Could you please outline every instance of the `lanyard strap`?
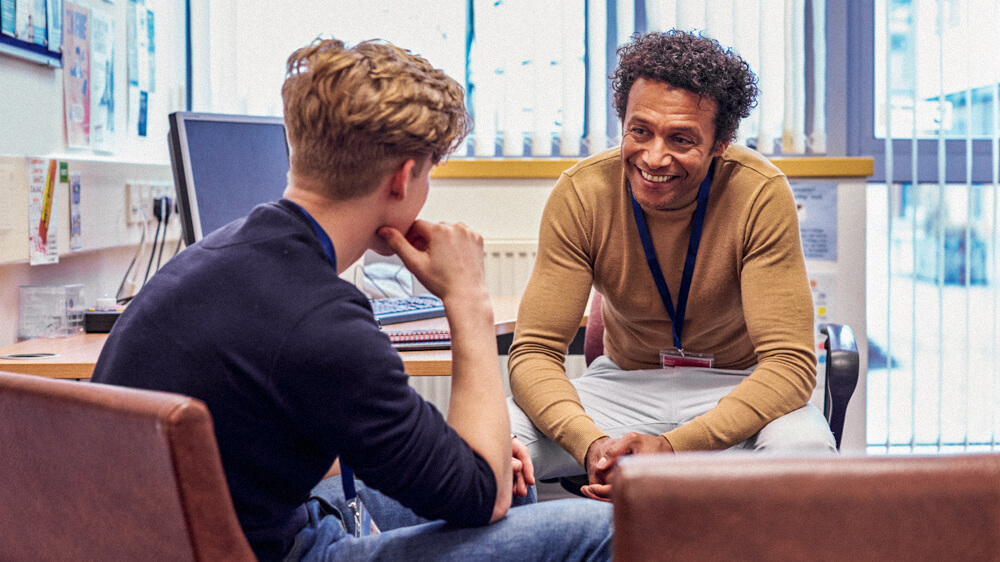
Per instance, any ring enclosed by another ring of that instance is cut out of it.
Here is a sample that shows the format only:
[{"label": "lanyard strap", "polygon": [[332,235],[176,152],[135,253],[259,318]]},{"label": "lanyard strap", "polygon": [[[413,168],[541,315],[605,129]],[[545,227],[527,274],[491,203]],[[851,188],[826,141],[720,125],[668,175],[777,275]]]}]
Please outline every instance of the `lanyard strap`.
[{"label": "lanyard strap", "polygon": [[[336,258],[332,242],[328,235],[310,213],[296,203],[292,202],[306,217],[309,221],[327,257],[336,272]],[[353,474],[353,470],[341,462],[341,472],[342,484],[346,501],[349,504],[357,497]]]},{"label": "lanyard strap", "polygon": [[631,185],[628,183],[632,204],[632,208],[647,263],[664,306],[672,322],[673,339],[675,348],[679,351],[683,351],[681,336],[685,317],[686,305],[703,228],[710,187],[714,172],[714,165],[700,184],[696,206],[692,222],[692,228],[680,286],[676,311],[675,311],[670,293],[656,255],[642,209],[632,193]]},{"label": "lanyard strap", "polygon": [[317,238],[323,249],[325,254],[335,271],[337,270],[335,251],[331,240],[328,235],[311,214],[295,202],[289,200],[289,202],[296,206],[305,216],[309,221]]},{"label": "lanyard strap", "polygon": [[341,471],[342,485],[346,502],[349,504],[355,499],[357,495],[355,487],[353,471],[352,469],[348,467],[342,462],[341,465]]}]

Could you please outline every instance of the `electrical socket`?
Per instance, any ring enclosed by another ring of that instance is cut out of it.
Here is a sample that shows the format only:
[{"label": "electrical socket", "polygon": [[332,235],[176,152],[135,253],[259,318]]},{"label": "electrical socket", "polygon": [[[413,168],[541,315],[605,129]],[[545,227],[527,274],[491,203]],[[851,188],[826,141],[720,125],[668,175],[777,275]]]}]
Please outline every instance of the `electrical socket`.
[{"label": "electrical socket", "polygon": [[143,223],[145,213],[145,220],[149,220],[153,219],[152,212],[152,187],[148,184],[131,182],[126,184],[125,202],[127,222],[128,225],[138,225]]},{"label": "electrical socket", "polygon": [[163,197],[168,197],[174,200],[176,200],[173,183],[162,183],[160,184],[154,184],[150,185],[151,191],[151,196],[153,199]]}]

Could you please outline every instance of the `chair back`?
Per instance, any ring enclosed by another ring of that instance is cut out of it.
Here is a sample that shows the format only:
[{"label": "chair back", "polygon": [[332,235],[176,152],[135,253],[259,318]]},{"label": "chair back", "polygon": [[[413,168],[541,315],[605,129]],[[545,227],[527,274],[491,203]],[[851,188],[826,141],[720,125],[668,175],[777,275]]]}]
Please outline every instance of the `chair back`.
[{"label": "chair back", "polygon": [[684,455],[638,455],[623,459],[615,476],[614,495],[615,561],[676,560],[764,560],[773,562],[811,560],[1000,561],[1000,454],[943,455],[922,457],[900,456],[782,458],[748,454],[689,453]]},{"label": "chair back", "polygon": [[238,522],[225,478],[209,412],[201,401],[174,394],[0,372],[0,515],[0,560],[133,560],[206,561],[256,559]]}]

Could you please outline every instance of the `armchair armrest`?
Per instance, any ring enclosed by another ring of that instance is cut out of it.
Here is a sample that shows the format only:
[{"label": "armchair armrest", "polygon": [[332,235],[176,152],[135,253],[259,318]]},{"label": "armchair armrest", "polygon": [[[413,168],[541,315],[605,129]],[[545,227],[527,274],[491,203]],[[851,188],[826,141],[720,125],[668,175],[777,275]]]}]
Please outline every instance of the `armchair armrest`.
[{"label": "armchair armrest", "polygon": [[694,560],[757,560],[780,561],[821,560],[996,560],[1000,545],[1000,455],[994,453],[916,457],[894,456],[779,457],[753,454],[686,453],[635,455],[622,459],[613,485],[615,561]]}]

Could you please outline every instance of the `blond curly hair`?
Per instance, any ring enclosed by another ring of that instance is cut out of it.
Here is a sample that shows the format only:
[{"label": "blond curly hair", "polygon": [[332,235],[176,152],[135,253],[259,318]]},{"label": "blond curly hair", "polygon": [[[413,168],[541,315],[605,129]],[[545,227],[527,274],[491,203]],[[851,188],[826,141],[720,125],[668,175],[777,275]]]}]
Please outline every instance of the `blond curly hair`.
[{"label": "blond curly hair", "polygon": [[435,164],[458,147],[471,129],[471,120],[464,106],[464,90],[459,84],[421,57],[383,41],[366,41],[348,49],[341,40],[318,40],[294,52],[288,59],[286,79],[283,85],[284,117],[290,148],[290,173],[324,186],[324,195],[343,201],[371,193],[384,177],[407,159],[417,159],[417,171],[427,156]]}]

